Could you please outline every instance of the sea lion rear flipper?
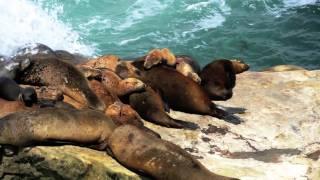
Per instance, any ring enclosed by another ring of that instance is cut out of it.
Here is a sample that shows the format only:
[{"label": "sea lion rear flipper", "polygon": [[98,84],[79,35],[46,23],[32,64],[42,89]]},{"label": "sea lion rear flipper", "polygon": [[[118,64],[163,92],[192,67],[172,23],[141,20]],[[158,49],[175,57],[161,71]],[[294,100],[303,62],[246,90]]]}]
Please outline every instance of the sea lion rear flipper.
[{"label": "sea lion rear flipper", "polygon": [[[196,124],[191,122],[179,120],[177,119],[173,119],[172,117],[172,119],[175,123],[176,124],[177,124],[183,129],[195,130],[200,128],[199,125]],[[178,128],[180,127],[175,127]]]}]

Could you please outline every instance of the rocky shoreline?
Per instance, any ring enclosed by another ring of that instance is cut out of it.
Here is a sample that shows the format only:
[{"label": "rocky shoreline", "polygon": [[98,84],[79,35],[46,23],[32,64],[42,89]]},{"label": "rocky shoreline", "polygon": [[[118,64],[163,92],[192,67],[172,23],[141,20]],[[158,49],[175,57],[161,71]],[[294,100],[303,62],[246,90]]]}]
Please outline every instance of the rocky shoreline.
[{"label": "rocky shoreline", "polygon": [[[237,85],[234,91],[234,97],[228,101],[215,103],[233,112],[245,109],[244,113],[237,115],[246,121],[239,125],[233,125],[212,117],[172,111],[170,113],[173,117],[197,123],[201,128],[195,131],[166,128],[145,122],[146,126],[156,131],[165,139],[179,145],[193,155],[210,170],[218,174],[244,179],[320,179],[320,144],[319,140],[320,130],[320,70],[311,71],[301,70],[298,71],[276,72],[247,72],[237,76]],[[38,147],[28,148],[13,157],[4,157],[0,169],[0,174],[5,179],[30,179],[34,178],[63,179],[146,179],[126,169],[103,152],[73,146],[47,147]]]}]

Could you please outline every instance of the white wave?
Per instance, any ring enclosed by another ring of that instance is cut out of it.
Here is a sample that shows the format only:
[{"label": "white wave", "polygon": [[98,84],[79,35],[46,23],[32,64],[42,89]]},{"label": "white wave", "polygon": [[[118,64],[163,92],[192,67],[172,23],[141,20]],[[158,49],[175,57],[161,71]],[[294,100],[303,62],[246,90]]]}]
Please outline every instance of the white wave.
[{"label": "white wave", "polygon": [[[265,8],[267,12],[267,14],[272,15],[278,18],[279,17],[288,12],[289,9],[300,7],[307,5],[312,5],[320,2],[319,0],[283,0],[277,3],[275,3],[271,0],[259,0],[259,2],[263,3]],[[256,7],[256,6],[253,2],[249,1],[247,2],[245,2],[243,3],[249,5],[249,7],[255,9]],[[256,1],[255,3],[257,3]]]},{"label": "white wave", "polygon": [[319,0],[283,0],[284,6],[287,7],[298,7],[302,6],[315,4],[320,2]]},{"label": "white wave", "polygon": [[200,19],[193,22],[194,26],[194,28],[188,31],[183,32],[183,36],[184,36],[189,33],[193,33],[202,30],[207,30],[215,28],[222,26],[226,19],[225,16],[232,14],[231,13],[231,8],[226,4],[225,0],[208,0],[210,1],[205,1],[192,4],[188,4],[186,8],[186,11],[198,12],[202,15],[203,14],[203,10],[207,9],[210,12],[206,15],[201,17]]},{"label": "white wave", "polygon": [[125,20],[118,26],[114,28],[117,29],[115,30],[122,31],[140,22],[145,18],[154,16],[160,13],[168,7],[168,5],[173,1],[163,1],[165,2],[154,0],[136,0],[126,11],[125,16],[126,16]]},{"label": "white wave", "polygon": [[211,1],[206,1],[204,2],[200,2],[193,4],[187,6],[186,9],[187,11],[194,10],[198,10],[202,8],[204,8],[211,4],[213,2]]},{"label": "white wave", "polygon": [[59,49],[66,50],[73,53],[79,53],[87,55],[92,55],[94,52],[94,48],[87,46],[80,42],[80,38],[77,32],[73,31],[71,27],[58,20],[58,13],[63,12],[63,6],[55,3],[54,9],[50,9],[50,13],[44,9],[41,8],[41,0],[34,2],[27,0],[0,0],[0,50],[0,54],[8,56],[12,55],[18,47],[20,47],[30,43],[42,43],[47,45],[53,49]]}]

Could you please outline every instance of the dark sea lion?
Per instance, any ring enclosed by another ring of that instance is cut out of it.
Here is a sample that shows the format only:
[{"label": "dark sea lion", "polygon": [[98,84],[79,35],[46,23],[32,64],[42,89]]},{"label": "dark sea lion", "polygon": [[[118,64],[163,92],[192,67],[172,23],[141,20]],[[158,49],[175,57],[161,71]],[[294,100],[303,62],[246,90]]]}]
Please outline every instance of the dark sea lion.
[{"label": "dark sea lion", "polygon": [[57,57],[54,51],[49,47],[43,44],[39,43],[31,43],[33,44],[28,44],[23,47],[20,48],[16,51],[14,56],[12,57],[12,61],[15,62],[21,63],[21,61],[24,61],[30,59],[44,60],[50,58],[57,58]]},{"label": "dark sea lion", "polygon": [[232,178],[221,176],[213,173],[208,170],[199,162],[189,154],[178,146],[167,141],[156,138],[130,125],[124,125],[115,129],[108,140],[108,143],[114,157],[122,164],[129,168],[149,175],[156,179],[181,180],[227,180]]},{"label": "dark sea lion", "polygon": [[136,110],[142,118],[146,120],[162,126],[174,128],[196,129],[198,128],[198,125],[197,125],[193,123],[179,120],[171,118],[165,111],[165,106],[159,94],[152,89],[152,88],[148,86],[145,91],[133,93],[129,95],[129,100],[130,106]]},{"label": "dark sea lion", "polygon": [[226,100],[231,98],[233,94],[233,91],[232,91],[235,86],[236,82],[236,74],[240,73],[249,69],[248,65],[239,61],[232,61],[224,59],[220,59],[222,60],[216,60],[210,63],[203,68],[200,74],[201,82],[201,87],[202,85],[208,94],[211,100]]},{"label": "dark sea lion", "polygon": [[109,91],[108,90],[102,83],[96,80],[92,80],[90,82],[89,81],[90,87],[93,91],[106,105],[106,107],[105,114],[109,117],[114,121],[116,125],[131,124],[136,126],[142,129],[147,132],[152,134],[158,137],[160,137],[160,135],[144,126],[144,124],[139,114],[130,106],[122,103],[118,97],[114,94]]},{"label": "dark sea lion", "polygon": [[75,65],[79,64],[80,63],[88,60],[88,58],[82,55],[78,54],[74,54],[64,50],[58,50],[54,51],[54,52],[57,58],[59,58],[59,59],[72,64]]},{"label": "dark sea lion", "polygon": [[75,144],[86,146],[100,150],[107,150],[114,157],[125,166],[139,172],[145,173],[156,179],[224,179],[231,179],[229,178],[217,175],[209,171],[189,154],[178,146],[149,134],[142,130],[132,125],[125,125],[117,127],[112,120],[99,111],[87,109],[88,110],[82,110],[55,108],[45,108],[29,111],[24,111],[8,115],[0,119],[0,145],[10,145],[20,147],[24,147],[32,145],[51,144],[58,143]]},{"label": "dark sea lion", "polygon": [[211,101],[208,95],[202,87],[194,81],[178,72],[174,69],[164,66],[156,66],[148,70],[143,67],[143,61],[135,61],[131,63],[141,71],[141,75],[137,77],[153,88],[159,91],[162,97],[168,104],[172,109],[189,113],[201,114],[205,115],[209,115],[237,124],[241,123],[239,119],[221,109],[217,108]]},{"label": "dark sea lion", "polygon": [[36,92],[33,88],[29,87],[23,88],[18,85],[15,81],[9,78],[5,77],[0,77],[0,98],[10,101],[22,100],[26,106],[32,106],[32,104],[36,103],[38,100]]},{"label": "dark sea lion", "polygon": [[40,86],[55,86],[60,89],[63,93],[72,98],[81,104],[84,104],[89,107],[100,110],[104,110],[105,106],[103,102],[99,100],[89,87],[88,82],[82,73],[72,65],[70,64],[55,58],[51,58],[43,60],[35,59],[30,59],[30,65],[26,68],[22,70],[19,74],[16,79],[19,83]]}]

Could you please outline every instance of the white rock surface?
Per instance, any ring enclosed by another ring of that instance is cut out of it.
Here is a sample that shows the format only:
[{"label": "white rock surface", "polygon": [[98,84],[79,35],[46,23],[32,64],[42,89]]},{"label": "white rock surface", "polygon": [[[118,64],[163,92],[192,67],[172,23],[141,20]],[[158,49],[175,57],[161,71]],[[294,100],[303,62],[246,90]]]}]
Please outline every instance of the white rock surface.
[{"label": "white rock surface", "polygon": [[286,72],[247,72],[237,76],[237,84],[235,89],[233,98],[229,101],[216,103],[232,112],[245,109],[244,113],[236,115],[245,121],[239,125],[234,125],[218,119],[208,116],[192,115],[180,112],[170,112],[171,116],[180,119],[196,122],[201,126],[200,130],[196,131],[168,129],[148,123],[148,126],[161,134],[163,138],[179,145],[187,150],[197,157],[207,167],[214,172],[223,175],[235,177],[242,179],[302,179],[320,179],[320,100],[320,71],[290,71]]}]

